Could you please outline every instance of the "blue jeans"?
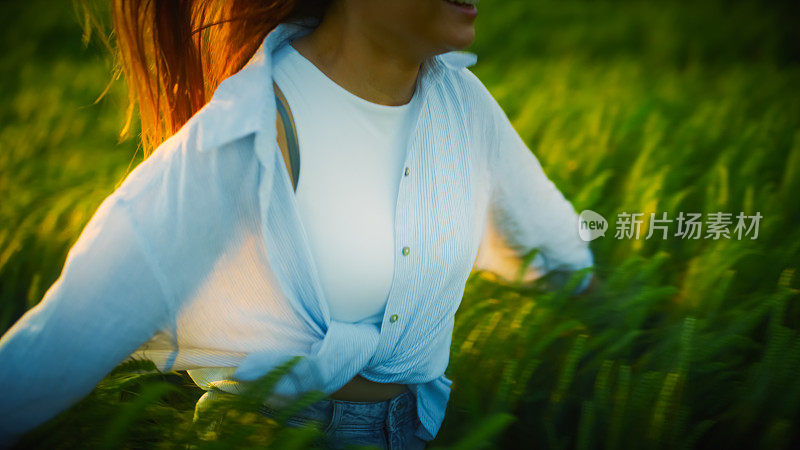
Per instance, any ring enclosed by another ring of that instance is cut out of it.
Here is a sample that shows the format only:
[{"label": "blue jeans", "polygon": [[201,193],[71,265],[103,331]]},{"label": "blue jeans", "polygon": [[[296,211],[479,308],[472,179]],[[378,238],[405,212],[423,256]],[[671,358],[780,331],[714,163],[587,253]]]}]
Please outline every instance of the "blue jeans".
[{"label": "blue jeans", "polygon": [[[288,419],[286,426],[301,426],[309,422],[317,424],[325,432],[325,448],[342,449],[350,445],[373,445],[382,449],[399,450],[409,450],[424,449],[428,443],[414,434],[420,423],[417,415],[416,398],[410,390],[406,391],[390,399],[376,402],[361,402],[330,399],[322,400],[307,407]],[[260,413],[268,417],[275,418],[277,411],[263,404],[259,409]]]}]

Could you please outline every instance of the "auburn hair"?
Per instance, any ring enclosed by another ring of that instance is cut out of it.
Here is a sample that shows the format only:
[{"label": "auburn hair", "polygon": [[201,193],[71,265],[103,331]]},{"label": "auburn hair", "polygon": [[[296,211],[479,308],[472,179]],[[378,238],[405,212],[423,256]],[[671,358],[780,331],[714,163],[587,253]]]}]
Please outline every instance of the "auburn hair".
[{"label": "auburn hair", "polygon": [[[110,0],[112,32],[110,38],[105,35],[103,20],[98,20],[99,13],[92,10],[87,0],[75,0],[84,15],[84,43],[90,39],[92,28],[97,28],[101,39],[112,55],[115,67],[111,82],[122,74],[127,82],[128,104],[125,124],[120,133],[120,139],[130,136],[132,119],[137,108],[141,126],[141,144],[145,159],[166,139],[180,129],[193,114],[206,104],[221,81],[240,70],[253,55],[267,34],[281,22],[306,17],[322,18],[333,0]],[[101,97],[109,90],[107,85]]]}]

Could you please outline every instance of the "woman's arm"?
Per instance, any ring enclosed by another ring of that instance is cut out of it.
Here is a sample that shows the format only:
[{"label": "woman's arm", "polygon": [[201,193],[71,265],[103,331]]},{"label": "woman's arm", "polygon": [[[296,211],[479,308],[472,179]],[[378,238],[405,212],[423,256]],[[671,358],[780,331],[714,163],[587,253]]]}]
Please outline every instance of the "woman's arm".
[{"label": "woman's arm", "polygon": [[88,394],[102,378],[171,320],[172,314],[162,273],[158,269],[123,200],[113,194],[104,200],[68,253],[64,267],[59,277],[46,293],[40,303],[25,313],[0,339],[0,385],[3,391],[0,401],[0,447],[8,446],[17,441],[23,433],[50,419]]},{"label": "woman's arm", "polygon": [[[523,141],[500,106],[484,87],[483,92],[489,111],[489,119],[492,128],[490,148],[493,152],[491,178],[491,193],[485,232],[478,254],[474,269],[489,271],[508,280],[514,280],[519,270],[524,269],[522,280],[529,281],[552,271],[567,273],[593,265],[593,256],[588,244],[578,236],[578,216],[570,203],[545,174],[538,160]],[[523,267],[524,256],[534,249],[540,250],[528,266]],[[588,286],[592,277],[590,272],[575,290],[580,293]],[[561,277],[560,283],[566,281],[566,277]]]}]

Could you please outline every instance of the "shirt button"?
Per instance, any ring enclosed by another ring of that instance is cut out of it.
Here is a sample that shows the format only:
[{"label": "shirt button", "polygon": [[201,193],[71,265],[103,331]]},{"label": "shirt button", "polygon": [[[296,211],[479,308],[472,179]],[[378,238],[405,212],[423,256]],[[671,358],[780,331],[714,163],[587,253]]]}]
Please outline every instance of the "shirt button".
[{"label": "shirt button", "polygon": [[410,251],[410,248],[408,246],[404,246],[406,247],[403,247],[402,252],[403,255],[408,255]]},{"label": "shirt button", "polygon": [[390,316],[390,322],[393,323],[397,321],[398,319],[398,315],[396,314],[394,314]]},{"label": "shirt button", "polygon": [[407,176],[410,174],[410,169],[409,167],[405,167],[404,175]]}]

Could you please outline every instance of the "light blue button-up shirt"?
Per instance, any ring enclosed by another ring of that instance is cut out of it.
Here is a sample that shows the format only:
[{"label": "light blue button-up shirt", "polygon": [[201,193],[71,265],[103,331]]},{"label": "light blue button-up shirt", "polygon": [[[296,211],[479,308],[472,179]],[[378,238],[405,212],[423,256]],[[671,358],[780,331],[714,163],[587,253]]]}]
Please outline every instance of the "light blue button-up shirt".
[{"label": "light blue button-up shirt", "polygon": [[[332,394],[357,374],[374,381],[408,384],[416,397],[420,422],[416,435],[428,441],[435,437],[443,420],[452,382],[444,375],[449,359],[454,317],[473,267],[511,279],[521,267],[527,280],[556,269],[572,271],[593,265],[592,252],[579,237],[576,211],[543,172],[540,164],[512,127],[505,113],[468,67],[476,61],[472,53],[452,52],[430,58],[422,64],[416,86],[421,97],[409,142],[395,205],[395,268],[382,323],[342,323],[331,318],[276,137],[276,111],[272,88],[271,54],[281,46],[311,30],[303,25],[284,23],[271,32],[244,68],[221,83],[209,103],[131,172],[120,187],[104,200],[69,252],[63,271],[39,304],[26,313],[0,340],[0,383],[5,391],[0,406],[0,443],[7,443],[84,397],[113,368],[128,357],[147,357],[163,370],[186,370],[202,388],[233,392],[295,355],[306,356],[276,387],[273,400],[293,397],[312,388]],[[523,256],[536,247],[540,251],[530,265],[522,268]]]}]

